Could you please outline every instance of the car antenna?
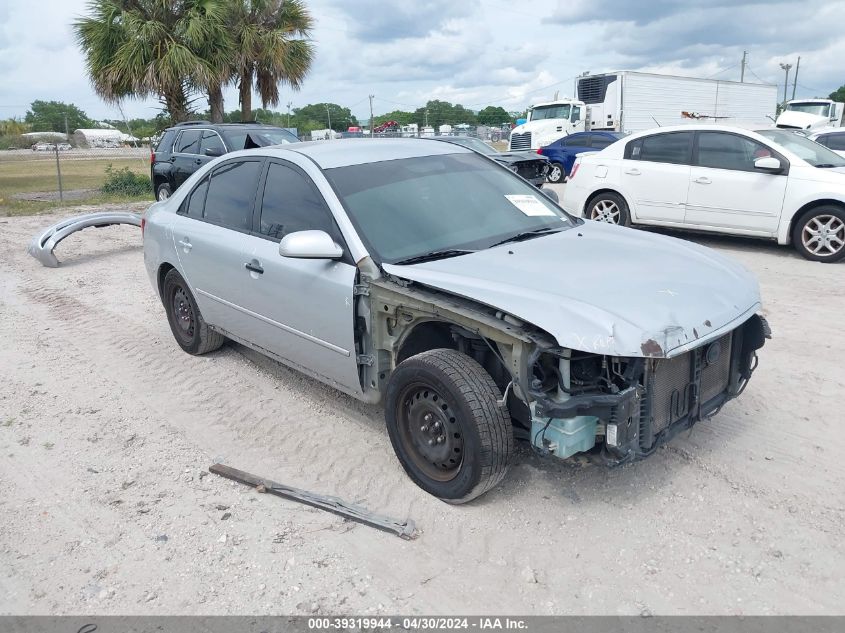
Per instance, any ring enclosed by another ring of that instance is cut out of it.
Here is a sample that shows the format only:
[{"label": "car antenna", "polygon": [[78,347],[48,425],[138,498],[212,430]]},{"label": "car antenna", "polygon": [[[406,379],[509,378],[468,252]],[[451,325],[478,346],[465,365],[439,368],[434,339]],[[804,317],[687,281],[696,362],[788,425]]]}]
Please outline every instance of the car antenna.
[{"label": "car antenna", "polygon": [[657,127],[661,127],[661,126],[654,116],[651,116],[651,117],[657,126]]}]

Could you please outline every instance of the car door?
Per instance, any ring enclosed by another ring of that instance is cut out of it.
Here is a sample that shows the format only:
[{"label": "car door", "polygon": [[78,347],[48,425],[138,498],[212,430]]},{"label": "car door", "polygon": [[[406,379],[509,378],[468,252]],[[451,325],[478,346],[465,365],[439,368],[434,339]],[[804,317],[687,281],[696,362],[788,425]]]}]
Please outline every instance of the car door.
[{"label": "car door", "polygon": [[788,166],[786,159],[770,147],[738,133],[719,131],[699,131],[696,135],[694,162],[690,172],[690,181],[685,222],[691,225],[773,234],[778,227],[787,184],[787,168],[778,173],[763,171],[755,168],[754,159],[773,156]]},{"label": "car door", "polygon": [[247,296],[247,287],[252,278],[246,264],[250,261],[247,255],[259,180],[264,158],[241,158],[222,163],[195,186],[178,211],[172,234],[182,272],[194,295],[201,313],[208,323],[239,336],[249,332],[252,320],[241,307]]},{"label": "car door", "polygon": [[197,170],[200,164],[200,142],[202,134],[202,130],[194,129],[186,129],[181,131],[174,145],[173,152],[169,160],[173,163],[172,174],[175,187],[181,186],[185,181],[191,175]]},{"label": "car door", "polygon": [[563,150],[563,159],[562,163],[566,174],[571,173],[572,167],[578,154],[580,153],[593,151],[589,144],[590,140],[588,134],[582,133],[568,136],[561,141],[561,146]]},{"label": "car door", "polygon": [[361,392],[354,335],[353,292],[357,269],[347,255],[339,260],[290,258],[279,255],[279,242],[285,235],[302,230],[323,230],[347,251],[341,233],[326,203],[309,176],[291,162],[271,159],[266,167],[253,234],[248,240],[248,261],[255,269],[243,283],[247,291],[242,304],[253,316],[248,338],[257,345],[310,372],[354,392]]},{"label": "car door", "polygon": [[627,144],[621,164],[620,182],[622,191],[631,207],[632,219],[636,222],[659,224],[683,224],[689,184],[693,132],[689,131],[660,133],[637,138]]}]

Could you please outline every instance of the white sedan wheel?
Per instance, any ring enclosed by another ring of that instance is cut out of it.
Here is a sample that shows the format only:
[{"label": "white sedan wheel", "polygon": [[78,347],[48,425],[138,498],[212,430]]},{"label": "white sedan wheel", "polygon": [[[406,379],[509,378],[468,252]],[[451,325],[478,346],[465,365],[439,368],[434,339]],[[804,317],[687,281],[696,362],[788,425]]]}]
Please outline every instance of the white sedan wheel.
[{"label": "white sedan wheel", "polygon": [[801,237],[804,247],[811,253],[822,257],[826,257],[838,254],[845,246],[845,222],[837,216],[826,214],[813,217],[803,228]]},{"label": "white sedan wheel", "polygon": [[601,199],[595,203],[591,211],[590,217],[591,219],[617,225],[620,223],[620,208],[613,200]]}]

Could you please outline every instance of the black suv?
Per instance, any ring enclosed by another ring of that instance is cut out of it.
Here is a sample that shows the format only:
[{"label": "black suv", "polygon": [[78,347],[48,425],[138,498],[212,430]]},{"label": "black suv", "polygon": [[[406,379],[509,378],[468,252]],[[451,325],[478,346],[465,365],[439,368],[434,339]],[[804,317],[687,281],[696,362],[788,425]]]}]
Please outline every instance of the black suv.
[{"label": "black suv", "polygon": [[163,200],[167,198],[199,168],[214,158],[232,151],[266,146],[300,142],[296,136],[281,128],[254,123],[224,124],[213,124],[206,121],[189,121],[166,129],[161,139],[151,154],[151,179],[155,193],[156,200]]}]

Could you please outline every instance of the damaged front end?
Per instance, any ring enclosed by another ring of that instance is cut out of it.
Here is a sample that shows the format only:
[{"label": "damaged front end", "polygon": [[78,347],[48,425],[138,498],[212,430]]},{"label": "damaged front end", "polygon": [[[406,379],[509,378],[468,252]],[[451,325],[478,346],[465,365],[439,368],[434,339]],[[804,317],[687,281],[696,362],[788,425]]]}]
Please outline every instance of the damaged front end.
[{"label": "damaged front end", "polygon": [[594,451],[610,463],[620,463],[648,455],[679,432],[716,414],[727,401],[739,395],[745,388],[757,364],[756,352],[770,336],[768,324],[761,315],[753,315],[737,328],[715,339],[671,357],[615,357],[566,349],[537,350],[531,360],[532,376],[529,392],[531,417],[530,442],[543,454],[565,459],[579,452]]}]

